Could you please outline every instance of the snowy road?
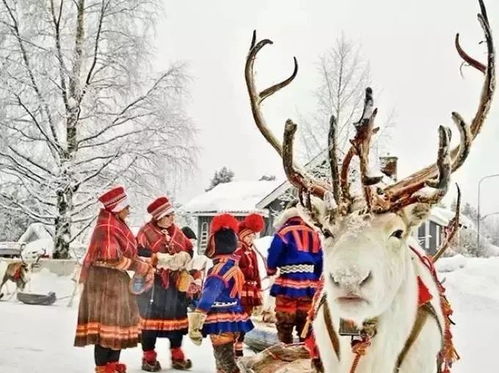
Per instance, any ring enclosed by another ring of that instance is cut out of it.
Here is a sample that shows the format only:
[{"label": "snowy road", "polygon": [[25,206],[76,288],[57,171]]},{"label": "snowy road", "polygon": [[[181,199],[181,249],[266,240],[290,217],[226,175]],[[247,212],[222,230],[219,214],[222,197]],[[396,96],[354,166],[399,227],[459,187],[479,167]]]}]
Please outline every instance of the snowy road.
[{"label": "snowy road", "polygon": [[[30,306],[14,302],[0,302],[0,373],[19,373],[23,372],[38,373],[88,373],[93,371],[93,347],[81,348],[72,347],[76,317],[76,307],[70,308],[66,307],[67,300],[63,300],[51,306]],[[457,324],[454,330],[456,346],[463,359],[453,368],[453,373],[463,373],[489,371],[496,371],[494,359],[497,354],[497,335],[499,335],[499,258],[492,259],[468,259],[461,262],[466,266],[440,275],[446,278],[445,284],[455,312],[454,320]],[[194,365],[193,373],[214,373],[214,362],[210,344],[206,339],[201,347],[194,346],[186,339],[186,350]],[[49,274],[41,274],[33,278],[33,292],[45,292],[55,288],[59,296],[71,293],[71,282],[64,278],[58,278]],[[141,372],[140,367],[141,352],[139,348],[124,350],[121,360],[127,364],[131,373]],[[168,345],[164,339],[158,342],[158,358],[164,366],[163,371],[174,371],[167,369],[169,360]]]},{"label": "snowy road", "polygon": [[[94,371],[92,347],[80,348],[72,347],[76,317],[76,309],[67,308],[64,303],[59,306],[30,306],[21,304],[2,302],[0,306],[0,372],[5,373],[29,372],[34,373],[88,373]],[[194,365],[193,373],[210,373],[214,371],[214,362],[209,341],[205,340],[201,347],[194,346],[186,339],[186,349]],[[140,372],[141,348],[136,348],[122,351],[122,361],[127,364],[131,373]],[[166,370],[169,364],[169,358],[168,341],[161,339],[157,345],[158,358]]]}]

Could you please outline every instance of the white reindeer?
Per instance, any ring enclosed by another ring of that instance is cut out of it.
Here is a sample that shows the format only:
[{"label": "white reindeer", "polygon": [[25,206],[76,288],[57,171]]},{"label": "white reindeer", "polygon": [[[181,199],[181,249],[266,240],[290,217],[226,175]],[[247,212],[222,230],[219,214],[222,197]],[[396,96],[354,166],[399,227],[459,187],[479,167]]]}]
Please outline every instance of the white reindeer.
[{"label": "white reindeer", "polygon": [[[331,118],[329,142],[329,154],[332,177],[330,184],[315,180],[298,168],[293,161],[293,137],[297,127],[291,120],[287,121],[282,145],[267,127],[260,106],[263,100],[290,83],[297,74],[297,61],[293,74],[286,80],[260,92],[255,88],[254,63],[257,54],[270,40],[256,41],[255,34],[246,62],[245,74],[254,119],[260,131],[283,158],[284,168],[290,182],[300,190],[301,204],[298,208],[301,217],[322,231],[324,255],[323,290],[316,299],[313,330],[325,373],[389,373],[393,372],[414,373],[448,372],[455,355],[449,335],[449,323],[446,300],[428,260],[422,257],[416,242],[410,243],[411,231],[426,219],[432,206],[440,201],[447,192],[451,174],[464,163],[471,145],[481,128],[490,107],[495,86],[494,46],[484,3],[479,0],[481,11],[478,17],[485,34],[488,56],[486,65],[471,58],[462,50],[456,35],[456,47],[461,57],[469,64],[485,74],[481,97],[476,114],[469,127],[457,112],[451,115],[460,131],[460,145],[450,151],[450,129],[439,127],[440,144],[436,163],[392,185],[383,187],[379,184],[381,177],[372,174],[369,168],[369,153],[371,138],[377,131],[373,124],[377,112],[373,108],[372,90],[367,89],[364,110],[361,119],[355,124],[356,134],[340,168],[337,156],[335,118]],[[360,186],[361,196],[353,195],[348,178],[352,157],[358,157],[361,177]]]}]

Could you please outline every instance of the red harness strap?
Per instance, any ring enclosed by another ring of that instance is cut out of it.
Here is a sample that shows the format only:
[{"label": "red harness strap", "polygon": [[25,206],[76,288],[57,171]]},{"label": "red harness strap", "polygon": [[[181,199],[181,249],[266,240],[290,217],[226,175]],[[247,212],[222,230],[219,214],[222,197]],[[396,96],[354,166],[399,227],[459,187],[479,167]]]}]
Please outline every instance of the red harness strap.
[{"label": "red harness strap", "polygon": [[460,359],[460,357],[455,348],[453,342],[453,336],[451,332],[451,324],[454,324],[450,318],[453,313],[451,306],[445,294],[446,290],[438,279],[436,271],[432,261],[428,257],[423,255],[417,250],[412,247],[409,248],[418,256],[421,261],[429,270],[437,286],[441,303],[441,309],[444,316],[443,341],[443,347],[439,354],[438,364],[439,372],[446,373],[451,373],[452,364],[456,361]]},{"label": "red harness strap", "polygon": [[13,280],[19,280],[21,277],[22,266],[19,266],[18,268],[12,277],[13,277]]}]

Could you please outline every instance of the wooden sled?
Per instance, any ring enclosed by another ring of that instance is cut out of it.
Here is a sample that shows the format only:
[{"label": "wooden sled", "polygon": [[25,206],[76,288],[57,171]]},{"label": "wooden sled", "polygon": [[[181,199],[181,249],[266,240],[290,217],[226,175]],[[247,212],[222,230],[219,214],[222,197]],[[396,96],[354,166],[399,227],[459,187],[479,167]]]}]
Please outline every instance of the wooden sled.
[{"label": "wooden sled", "polygon": [[55,292],[50,292],[46,295],[42,294],[38,294],[26,293],[18,292],[17,295],[17,299],[22,302],[26,304],[35,305],[49,305],[53,304],[56,300],[56,296]]},{"label": "wooden sled", "polygon": [[[252,320],[255,328],[249,332],[245,334],[244,343],[252,350],[256,352],[262,351],[272,346],[279,344],[280,342],[278,338],[277,333],[276,327],[274,322],[266,322],[262,321],[260,317],[253,317]],[[295,336],[294,342],[297,343],[300,341]]]},{"label": "wooden sled", "polygon": [[251,357],[243,357],[238,360],[238,365],[240,369],[241,373],[315,373],[317,372],[313,366],[308,352],[304,346],[300,344],[296,345],[291,345],[277,344],[266,349]]}]

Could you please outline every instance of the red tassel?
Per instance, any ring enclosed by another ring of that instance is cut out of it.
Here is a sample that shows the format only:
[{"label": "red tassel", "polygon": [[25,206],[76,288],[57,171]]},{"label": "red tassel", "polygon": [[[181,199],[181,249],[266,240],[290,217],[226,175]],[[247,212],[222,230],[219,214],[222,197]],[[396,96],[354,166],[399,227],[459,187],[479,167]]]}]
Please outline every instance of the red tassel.
[{"label": "red tassel", "polygon": [[233,230],[234,232],[238,232],[238,226],[239,224],[236,218],[230,214],[222,214],[214,217],[211,223],[211,226],[210,233],[213,234],[220,230],[224,228]]},{"label": "red tassel", "polygon": [[243,222],[240,223],[239,227],[239,231],[243,230],[244,229],[248,229],[255,233],[261,232],[264,228],[265,224],[264,220],[262,216],[258,214],[250,214],[245,218]]},{"label": "red tassel", "polygon": [[423,305],[427,303],[433,298],[428,289],[419,276],[417,277],[418,283],[418,304],[419,306]]}]

